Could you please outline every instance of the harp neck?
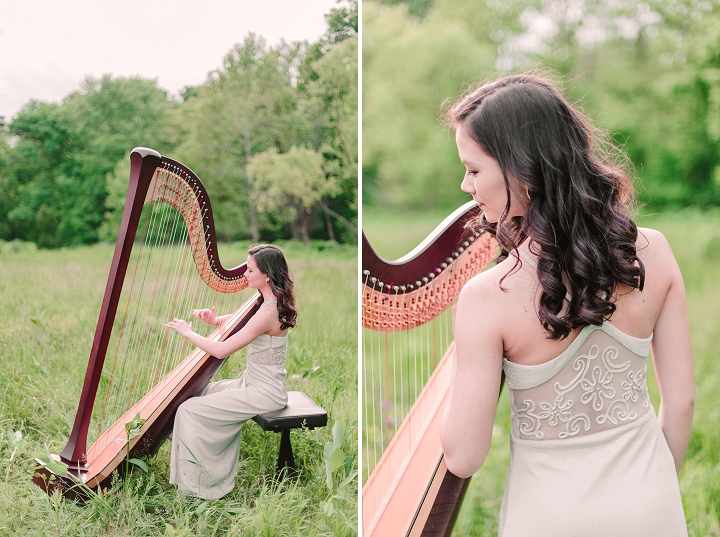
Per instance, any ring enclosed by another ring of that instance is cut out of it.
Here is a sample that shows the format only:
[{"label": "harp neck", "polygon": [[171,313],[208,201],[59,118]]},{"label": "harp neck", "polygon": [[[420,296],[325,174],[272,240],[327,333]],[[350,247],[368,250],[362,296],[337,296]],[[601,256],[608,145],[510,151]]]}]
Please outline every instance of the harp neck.
[{"label": "harp neck", "polygon": [[496,253],[496,242],[490,234],[472,231],[466,224],[478,216],[479,210],[476,202],[469,202],[458,209],[443,221],[422,243],[406,256],[394,261],[387,261],[378,256],[363,233],[362,271],[363,297],[363,326],[380,331],[399,331],[417,327],[435,318],[456,300],[462,287],[470,278],[484,269]]}]

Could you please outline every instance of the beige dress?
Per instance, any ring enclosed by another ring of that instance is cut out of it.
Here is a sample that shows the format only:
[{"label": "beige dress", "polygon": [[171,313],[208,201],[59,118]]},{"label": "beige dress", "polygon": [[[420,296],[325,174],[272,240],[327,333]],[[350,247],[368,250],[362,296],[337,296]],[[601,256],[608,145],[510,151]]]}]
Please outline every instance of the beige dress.
[{"label": "beige dress", "polygon": [[238,379],[210,383],[198,396],[188,400],[180,406],[175,417],[171,453],[170,483],[178,485],[179,491],[206,499],[218,499],[229,493],[234,487],[237,470],[242,427],[247,420],[258,414],[283,408],[287,403],[287,393],[285,385],[286,337],[263,335],[258,336],[247,348],[247,367]]},{"label": "beige dress", "polygon": [[510,467],[500,515],[499,532],[501,537],[576,537],[670,537],[687,536],[687,531],[673,459],[648,396],[646,381],[646,363],[652,337],[639,339],[626,334],[608,322],[600,326],[586,326],[564,352],[549,362],[535,366],[523,366],[503,359],[512,413]]}]

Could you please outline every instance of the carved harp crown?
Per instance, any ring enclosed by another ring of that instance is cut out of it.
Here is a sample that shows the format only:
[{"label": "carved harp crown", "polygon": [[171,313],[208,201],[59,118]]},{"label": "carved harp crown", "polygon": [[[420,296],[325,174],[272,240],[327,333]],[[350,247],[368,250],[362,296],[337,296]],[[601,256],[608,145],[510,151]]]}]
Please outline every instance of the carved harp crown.
[{"label": "carved harp crown", "polygon": [[82,496],[78,480],[92,488],[108,486],[111,472],[123,469],[121,464],[128,448],[125,425],[139,413],[144,422],[140,435],[130,440],[131,455],[152,454],[171,432],[175,412],[181,403],[198,393],[223,363],[163,327],[164,323],[176,316],[187,318],[194,308],[216,306],[219,311],[236,311],[208,336],[220,342],[241,329],[259,307],[259,295],[240,297],[237,293],[247,288],[245,263],[229,270],[220,263],[211,203],[205,187],[194,173],[184,165],[147,148],[135,148],[130,155],[131,171],[125,206],[74,424],[67,445],[56,459],[67,467],[73,478],[53,479],[46,467],[39,467],[33,480],[46,491],[59,486],[67,496]]},{"label": "carved harp crown", "polygon": [[[498,245],[489,234],[479,234],[466,229],[466,223],[479,214],[476,202],[469,202],[450,215],[411,253],[396,261],[386,261],[377,256],[363,234],[362,266],[363,378],[363,423],[364,475],[368,476],[363,487],[363,533],[364,537],[449,535],[469,480],[459,478],[449,473],[444,463],[439,436],[440,422],[448,402],[452,363],[449,357],[453,351],[448,309],[457,298],[463,285],[472,277],[482,271],[496,255]],[[437,361],[437,349],[441,349],[441,359]]]}]

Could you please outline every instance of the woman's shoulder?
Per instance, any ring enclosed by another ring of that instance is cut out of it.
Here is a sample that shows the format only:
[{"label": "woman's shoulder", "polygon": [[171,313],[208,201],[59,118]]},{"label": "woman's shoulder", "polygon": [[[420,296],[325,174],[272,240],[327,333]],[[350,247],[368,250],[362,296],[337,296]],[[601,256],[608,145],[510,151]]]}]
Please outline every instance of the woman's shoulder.
[{"label": "woman's shoulder", "polygon": [[527,293],[520,293],[516,291],[528,291],[532,296],[535,284],[531,274],[527,271],[520,270],[520,266],[515,267],[516,258],[508,257],[507,259],[480,273],[471,278],[463,287],[460,294],[460,298],[481,306],[486,311],[499,311],[517,301],[519,297]]},{"label": "woman's shoulder", "polygon": [[277,304],[273,302],[264,302],[256,313],[254,317],[266,324],[271,325],[273,320],[277,320],[278,314]]},{"label": "woman's shoulder", "polygon": [[639,227],[636,245],[636,250],[638,258],[647,266],[656,266],[661,269],[669,267],[676,264],[674,255],[671,247],[665,236],[658,230],[650,228]]},{"label": "woman's shoulder", "polygon": [[263,333],[275,337],[285,337],[287,334],[287,330],[281,328],[281,323],[279,319],[279,312],[277,302],[265,302],[255,315],[262,324],[263,328]]}]

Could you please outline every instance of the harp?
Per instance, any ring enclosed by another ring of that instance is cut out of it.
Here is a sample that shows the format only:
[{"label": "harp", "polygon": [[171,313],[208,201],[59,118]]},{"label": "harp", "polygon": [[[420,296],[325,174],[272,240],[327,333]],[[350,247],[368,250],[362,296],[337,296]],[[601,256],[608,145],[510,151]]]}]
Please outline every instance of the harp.
[{"label": "harp", "polygon": [[[211,204],[206,189],[195,174],[184,165],[147,148],[135,148],[132,152],[129,185],[118,237],[97,325],[75,420],[67,445],[55,461],[67,467],[67,474],[58,478],[44,464],[37,468],[33,481],[49,493],[57,487],[69,498],[83,499],[83,484],[91,488],[108,487],[113,470],[123,471],[121,464],[129,448],[132,457],[154,453],[171,432],[175,413],[180,404],[200,391],[224,362],[196,348],[162,325],[174,316],[187,318],[194,308],[216,305],[219,311],[236,311],[207,337],[220,341],[239,331],[259,308],[259,293],[247,298],[246,263],[230,269],[223,267],[217,253],[218,246]],[[145,422],[139,435],[128,441],[125,427],[138,413]]]},{"label": "harp", "polygon": [[450,215],[414,250],[397,261],[389,262],[378,257],[363,234],[362,249],[363,397],[363,472],[366,479],[362,489],[363,533],[364,537],[429,536],[450,534],[470,479],[461,479],[447,471],[440,443],[440,423],[448,403],[454,345],[452,341],[450,306],[457,298],[463,285],[473,276],[482,271],[497,254],[497,245],[491,234],[474,232],[466,228],[466,223],[478,215],[479,210],[475,202],[469,202]]}]

